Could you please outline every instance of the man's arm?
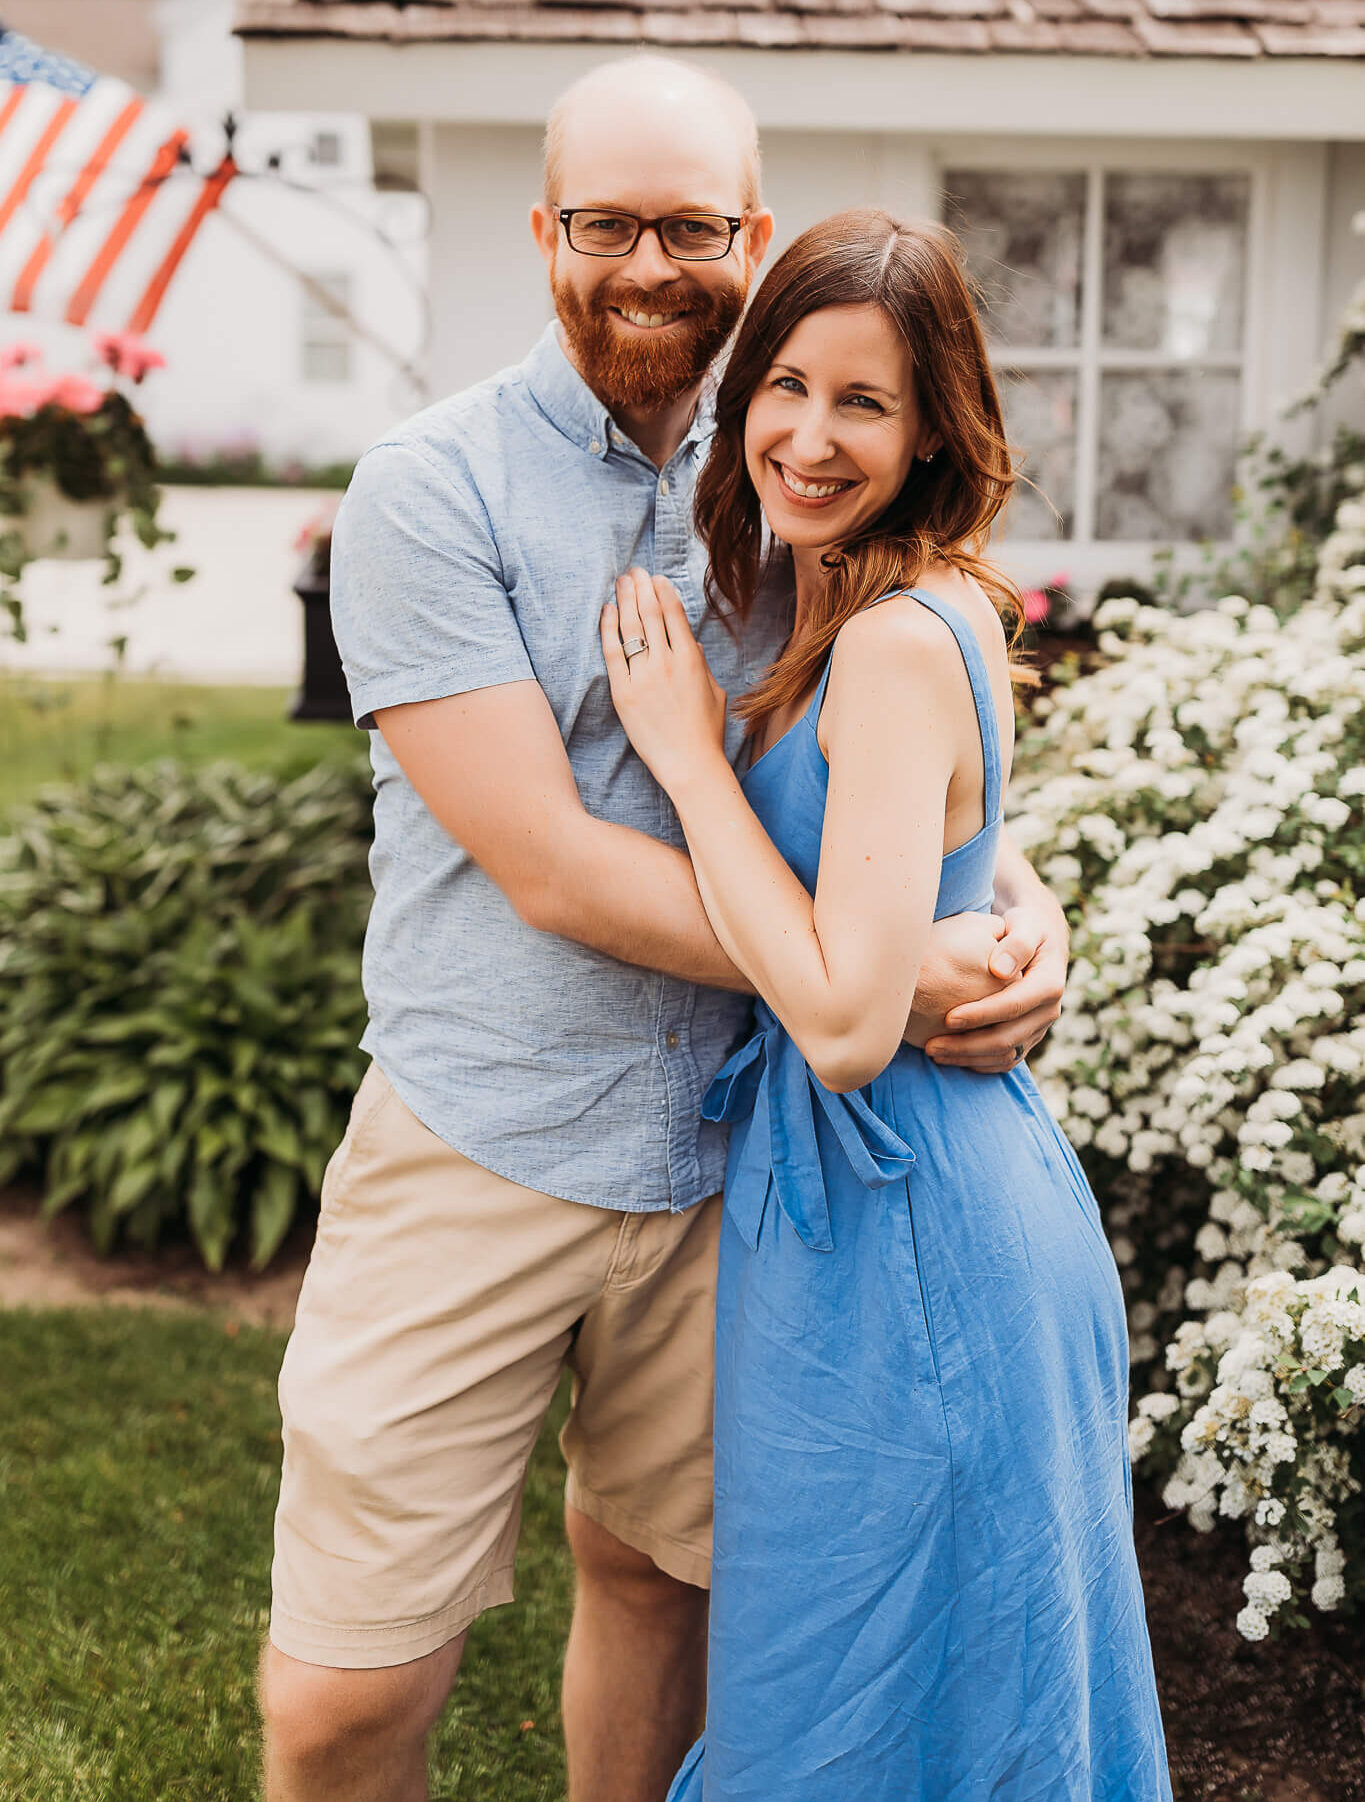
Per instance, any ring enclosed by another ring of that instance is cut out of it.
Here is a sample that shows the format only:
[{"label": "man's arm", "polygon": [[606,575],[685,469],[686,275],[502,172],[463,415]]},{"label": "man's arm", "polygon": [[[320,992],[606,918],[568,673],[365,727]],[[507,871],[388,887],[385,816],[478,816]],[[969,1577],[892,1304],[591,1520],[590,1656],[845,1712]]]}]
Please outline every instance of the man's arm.
[{"label": "man's arm", "polygon": [[983,940],[979,927],[968,927],[968,919],[940,921],[921,975],[921,988],[907,1036],[937,1061],[991,1073],[1006,1070],[1040,1042],[1060,1014],[1069,958],[1069,932],[1063,910],[1005,831],[1001,833],[996,872],[996,917],[987,927],[999,936],[994,946]]},{"label": "man's arm", "polygon": [[752,988],[722,950],[710,927],[687,854],[632,829],[595,819],[584,810],[554,715],[538,683],[524,680],[376,710],[375,723],[429,812],[486,873],[528,925],[581,943],[623,961],[699,984],[748,993]]},{"label": "man's arm", "polygon": [[[555,718],[538,683],[522,680],[446,698],[379,709],[375,721],[415,790],[438,822],[480,865],[525,922],[633,964],[707,986],[748,993],[752,988],[722,950],[705,913],[687,854],[627,827],[596,820],[583,809]],[[907,1037],[939,1061],[986,1071],[1012,1068],[1016,1043],[1032,1049],[1059,1015],[1067,961],[1067,928],[1061,909],[1005,834],[996,871],[1001,921],[970,915],[938,922],[932,931]],[[1012,976],[999,965],[1016,959],[1024,974]]]}]

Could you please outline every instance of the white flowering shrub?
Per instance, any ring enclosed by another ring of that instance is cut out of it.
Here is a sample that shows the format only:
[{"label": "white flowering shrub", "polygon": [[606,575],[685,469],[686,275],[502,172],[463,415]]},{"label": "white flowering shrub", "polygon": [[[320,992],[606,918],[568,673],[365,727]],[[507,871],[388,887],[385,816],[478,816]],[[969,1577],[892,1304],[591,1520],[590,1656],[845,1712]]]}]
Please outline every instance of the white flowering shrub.
[{"label": "white flowering shrub", "polygon": [[1134,1461],[1164,1482],[1165,1500],[1205,1530],[1220,1516],[1243,1521],[1252,1547],[1241,1632],[1257,1639],[1281,1622],[1365,1600],[1365,665],[1365,495],[1345,499],[1320,556],[1315,596],[1287,619],[1237,596],[1188,617],[1127,601],[1106,602],[1095,618],[1108,665],[1040,702],[1041,727],[1022,741],[1015,834],[1073,918],[1073,959],[1066,1006],[1033,1069],[1093,1177],[1127,1291],[1137,1407],[1130,1431]]}]

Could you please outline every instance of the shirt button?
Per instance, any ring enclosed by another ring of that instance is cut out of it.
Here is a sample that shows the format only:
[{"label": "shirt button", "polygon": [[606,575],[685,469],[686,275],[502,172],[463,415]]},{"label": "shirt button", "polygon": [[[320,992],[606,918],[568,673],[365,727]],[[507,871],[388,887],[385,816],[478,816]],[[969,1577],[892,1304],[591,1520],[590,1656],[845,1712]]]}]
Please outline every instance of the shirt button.
[{"label": "shirt button", "polygon": [[589,445],[590,453],[596,455],[601,453],[602,446],[599,440],[593,439]]},{"label": "shirt button", "polygon": [[670,485],[668,479],[665,477],[659,481],[659,491],[661,495],[666,496],[670,493]]},{"label": "shirt button", "polygon": [[675,1050],[679,1047],[680,1039],[678,1032],[675,1030],[671,1030],[666,1034],[665,1041],[666,1047],[670,1050]]}]

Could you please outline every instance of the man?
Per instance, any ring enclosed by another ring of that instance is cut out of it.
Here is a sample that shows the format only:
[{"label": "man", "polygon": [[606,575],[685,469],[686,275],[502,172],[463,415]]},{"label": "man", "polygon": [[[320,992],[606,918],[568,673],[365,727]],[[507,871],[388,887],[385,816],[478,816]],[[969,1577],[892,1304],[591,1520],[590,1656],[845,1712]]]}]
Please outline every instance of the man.
[{"label": "man", "polygon": [[[645,57],[594,70],[558,103],[547,131],[546,197],[531,212],[559,316],[523,364],[418,416],[363,458],[336,526],[333,609],[358,724],[374,727],[376,901],[364,957],[372,1064],[326,1180],[318,1238],[281,1380],[286,1455],[276,1540],[274,1610],[262,1681],[268,1802],[413,1802],[426,1794],[424,1739],[454,1681],[468,1625],[483,1608],[508,1599],[525,1465],[565,1362],[574,1373],[566,1518],[579,1584],[563,1682],[572,1802],[659,1802],[702,1714],[710,1517],[711,1335],[724,1142],[698,1115],[702,1092],[746,1018],[742,982],[710,931],[672,809],[629,749],[610,704],[596,623],[617,575],[636,563],[674,580],[722,684],[739,693],[767,664],[791,623],[775,595],[740,643],[703,612],[704,556],[690,528],[692,489],[708,438],[703,379],[734,326],[773,229],[759,196],[756,129],[738,94],[695,69]],[[1065,923],[1022,859],[1008,852],[1000,871],[1005,935],[994,948],[994,977],[945,921],[923,979],[921,1033],[951,1004],[986,996],[936,1048],[975,1068],[1004,1068],[1055,1019],[1065,970]]]}]

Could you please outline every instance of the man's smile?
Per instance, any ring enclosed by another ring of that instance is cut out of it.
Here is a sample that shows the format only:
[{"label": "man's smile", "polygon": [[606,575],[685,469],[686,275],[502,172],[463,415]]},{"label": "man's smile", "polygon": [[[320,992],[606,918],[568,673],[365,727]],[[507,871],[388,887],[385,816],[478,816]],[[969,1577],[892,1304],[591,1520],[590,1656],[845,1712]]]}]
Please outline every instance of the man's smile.
[{"label": "man's smile", "polygon": [[671,311],[666,313],[650,312],[619,306],[612,306],[609,310],[634,328],[642,330],[657,330],[671,325],[687,316],[687,309]]}]

